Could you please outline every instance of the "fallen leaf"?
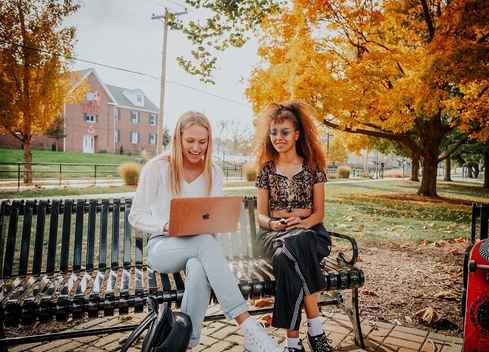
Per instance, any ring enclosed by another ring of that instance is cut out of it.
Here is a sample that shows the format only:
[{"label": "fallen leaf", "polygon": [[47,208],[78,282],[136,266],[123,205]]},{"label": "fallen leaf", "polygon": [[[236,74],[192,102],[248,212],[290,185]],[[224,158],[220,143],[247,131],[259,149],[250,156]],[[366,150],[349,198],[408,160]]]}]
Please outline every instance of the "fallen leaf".
[{"label": "fallen leaf", "polygon": [[258,308],[263,307],[270,306],[274,304],[274,299],[270,297],[269,298],[265,298],[257,300],[251,300],[250,302],[253,306]]},{"label": "fallen leaf", "polygon": [[434,297],[438,298],[442,298],[458,300],[460,299],[460,295],[458,293],[448,290],[450,291],[441,291],[435,294]]},{"label": "fallen leaf", "polygon": [[448,250],[448,253],[454,255],[459,253],[459,249],[458,248],[454,248],[450,250]]},{"label": "fallen leaf", "polygon": [[413,315],[419,318],[420,318],[430,326],[434,325],[440,318],[440,317],[436,311],[431,307],[427,307],[427,308],[420,310]]},{"label": "fallen leaf", "polygon": [[377,296],[372,290],[368,288],[364,288],[362,291],[363,294],[373,296]]},{"label": "fallen leaf", "polygon": [[264,326],[265,327],[270,327],[271,325],[272,320],[272,316],[269,314],[268,314],[264,316],[259,320]]}]

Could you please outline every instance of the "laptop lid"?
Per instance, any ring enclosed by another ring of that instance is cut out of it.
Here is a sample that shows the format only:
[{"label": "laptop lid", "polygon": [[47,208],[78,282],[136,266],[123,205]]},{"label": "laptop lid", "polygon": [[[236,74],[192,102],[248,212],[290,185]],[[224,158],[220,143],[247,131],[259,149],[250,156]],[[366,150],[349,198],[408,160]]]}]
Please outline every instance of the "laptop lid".
[{"label": "laptop lid", "polygon": [[237,231],[241,208],[243,205],[243,196],[214,196],[212,197],[171,198],[170,203],[169,230],[168,232],[169,236],[185,236],[210,233],[212,234],[224,232],[233,232]]}]

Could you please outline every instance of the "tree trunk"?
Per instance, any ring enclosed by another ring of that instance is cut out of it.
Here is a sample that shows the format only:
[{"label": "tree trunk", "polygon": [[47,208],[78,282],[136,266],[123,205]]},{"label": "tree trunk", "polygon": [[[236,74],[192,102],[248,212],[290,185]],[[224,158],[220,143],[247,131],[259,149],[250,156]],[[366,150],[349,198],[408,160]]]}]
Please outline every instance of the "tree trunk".
[{"label": "tree trunk", "polygon": [[485,151],[487,152],[483,152],[484,162],[484,179],[483,188],[488,189],[489,187],[489,152]]},{"label": "tree trunk", "polygon": [[412,157],[411,164],[411,178],[410,180],[415,182],[419,182],[419,157],[413,155]]},{"label": "tree trunk", "polygon": [[31,165],[32,159],[31,140],[27,140],[24,144],[24,184],[27,185],[31,185],[32,183],[32,167]]},{"label": "tree trunk", "polygon": [[444,181],[452,181],[451,178],[451,158],[449,157],[448,156],[445,160],[445,170]]},{"label": "tree trunk", "polygon": [[431,155],[430,152],[424,152],[422,159],[422,171],[421,184],[420,188],[417,193],[417,194],[421,196],[434,197],[438,197],[436,189],[437,181],[437,170],[438,160],[437,156]]}]

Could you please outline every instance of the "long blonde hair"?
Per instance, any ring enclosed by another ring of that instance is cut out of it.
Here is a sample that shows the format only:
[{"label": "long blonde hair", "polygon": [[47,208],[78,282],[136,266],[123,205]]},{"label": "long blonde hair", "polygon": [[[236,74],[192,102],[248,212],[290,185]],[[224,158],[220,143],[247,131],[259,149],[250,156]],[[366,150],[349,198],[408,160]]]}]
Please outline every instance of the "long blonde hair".
[{"label": "long blonde hair", "polygon": [[210,123],[207,117],[203,114],[197,111],[190,110],[183,114],[177,121],[172,139],[172,145],[170,151],[162,155],[161,159],[166,160],[170,163],[170,167],[168,171],[168,178],[169,182],[168,187],[172,196],[178,197],[182,194],[184,178],[183,165],[182,134],[186,129],[193,125],[197,125],[206,128],[209,134],[208,139],[207,149],[203,157],[204,161],[204,176],[207,182],[207,196],[210,195],[212,188],[212,173],[214,165],[212,161],[212,131]]}]

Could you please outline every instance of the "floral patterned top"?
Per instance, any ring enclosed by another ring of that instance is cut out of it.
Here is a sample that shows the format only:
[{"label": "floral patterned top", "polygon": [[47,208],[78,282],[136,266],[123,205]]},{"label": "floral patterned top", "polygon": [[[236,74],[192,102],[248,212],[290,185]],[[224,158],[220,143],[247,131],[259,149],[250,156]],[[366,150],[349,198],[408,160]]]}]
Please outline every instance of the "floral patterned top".
[{"label": "floral patterned top", "polygon": [[326,171],[319,168],[312,170],[304,160],[302,165],[290,180],[278,170],[273,161],[269,161],[258,173],[255,184],[257,188],[269,189],[269,211],[285,209],[291,213],[293,208],[308,209],[312,209],[313,203],[313,186],[317,183],[323,183],[327,181]]}]

